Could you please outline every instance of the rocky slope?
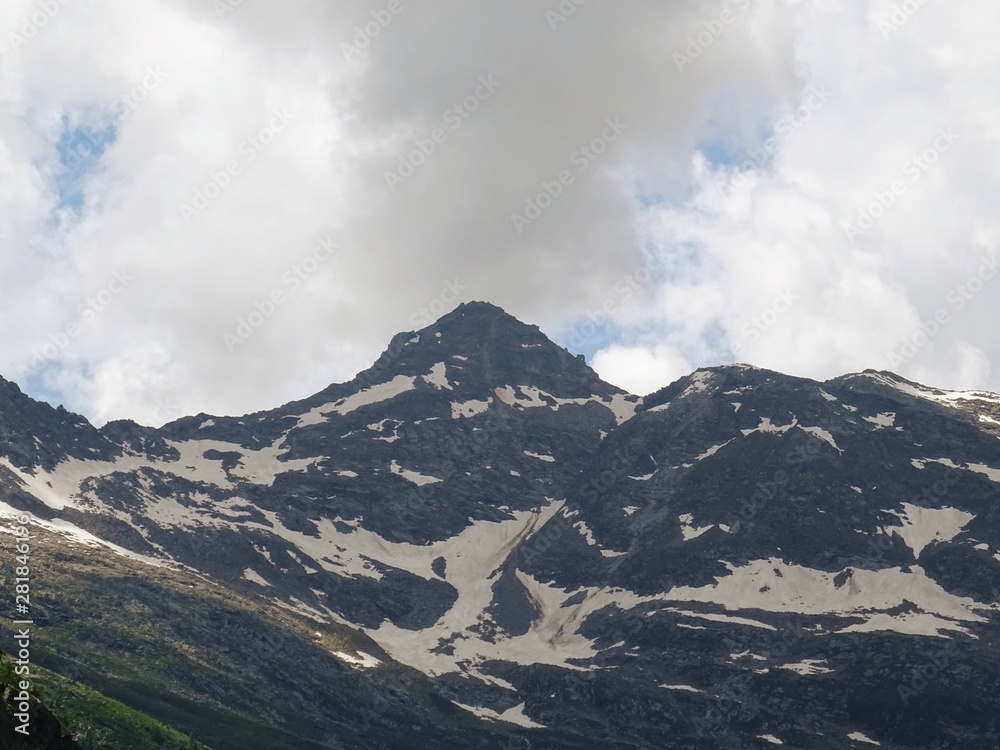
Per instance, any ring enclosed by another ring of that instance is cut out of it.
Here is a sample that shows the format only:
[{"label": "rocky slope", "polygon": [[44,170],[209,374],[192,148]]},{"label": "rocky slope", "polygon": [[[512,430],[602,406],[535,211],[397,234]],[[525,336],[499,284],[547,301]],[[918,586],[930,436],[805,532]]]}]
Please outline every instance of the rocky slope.
[{"label": "rocky slope", "polygon": [[[997,611],[1000,591],[1000,396],[940,391],[869,370],[820,383],[742,365],[702,369],[641,400],[603,382],[580,360],[494,306],[469,302],[422,331],[399,334],[372,368],[302,401],[238,418],[198,415],[154,429],[120,421],[95,430],[85,419],[33,401],[8,382],[0,383],[0,514],[28,512],[54,566],[38,636],[49,664],[216,747],[240,747],[228,734],[248,721],[262,747],[380,747],[704,748],[797,747],[995,748],[1000,745]],[[154,676],[153,699],[128,701],[134,673],[148,668]]]}]

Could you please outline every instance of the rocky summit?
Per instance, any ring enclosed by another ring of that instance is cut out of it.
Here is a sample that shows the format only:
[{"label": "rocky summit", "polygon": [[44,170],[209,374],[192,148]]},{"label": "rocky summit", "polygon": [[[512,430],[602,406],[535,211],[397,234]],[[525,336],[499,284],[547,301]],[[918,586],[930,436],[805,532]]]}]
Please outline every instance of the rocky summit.
[{"label": "rocky summit", "polygon": [[[584,362],[493,305],[468,302],[423,330],[399,333],[373,367],[308,398],[238,418],[198,414],[156,429],[121,420],[95,429],[85,418],[28,398],[15,384],[0,379],[0,513],[8,542],[0,567],[8,584],[15,578],[13,531],[19,516],[30,516],[32,652],[38,692],[83,747],[571,749],[756,748],[1000,748],[1000,395],[932,389],[887,372],[868,371],[819,382],[743,365],[704,368],[642,399],[604,382]],[[4,651],[15,652],[13,633],[5,633]]]}]

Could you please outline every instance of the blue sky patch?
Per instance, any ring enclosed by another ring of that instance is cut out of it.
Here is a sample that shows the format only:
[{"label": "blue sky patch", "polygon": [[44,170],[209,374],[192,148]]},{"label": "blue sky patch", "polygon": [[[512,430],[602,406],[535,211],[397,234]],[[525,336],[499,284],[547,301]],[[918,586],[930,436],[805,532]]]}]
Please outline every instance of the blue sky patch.
[{"label": "blue sky patch", "polygon": [[596,353],[610,345],[621,341],[623,337],[623,330],[612,320],[610,315],[599,310],[579,317],[570,325],[561,331],[559,335],[553,337],[554,342],[564,347],[574,354],[583,354],[590,363]]},{"label": "blue sky patch", "polygon": [[117,132],[114,125],[108,125],[101,129],[92,129],[84,127],[70,127],[64,120],[64,128],[57,145],[59,164],[55,185],[58,194],[60,208],[69,208],[78,213],[82,209],[87,178],[96,169],[107,146],[117,138]]}]

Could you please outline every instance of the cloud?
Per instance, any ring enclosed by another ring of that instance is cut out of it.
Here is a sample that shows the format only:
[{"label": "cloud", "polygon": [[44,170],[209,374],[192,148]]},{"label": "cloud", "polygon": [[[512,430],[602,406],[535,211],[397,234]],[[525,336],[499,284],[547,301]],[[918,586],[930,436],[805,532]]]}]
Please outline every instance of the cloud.
[{"label": "cloud", "polygon": [[[985,30],[999,11],[980,1],[949,12],[928,4],[887,33],[878,25],[893,5],[879,2],[826,5],[772,1],[668,4],[646,0],[620,5],[520,1],[284,3],[66,0],[22,45],[8,35],[31,30],[40,5],[19,0],[0,9],[4,107],[0,109],[0,326],[0,372],[39,394],[53,393],[97,422],[127,416],[155,423],[186,412],[245,413],[306,395],[367,367],[393,334],[465,299],[489,299],[583,352],[613,381],[641,368],[637,389],[701,365],[740,359],[802,374],[824,375],[883,364],[889,352],[943,306],[953,318],[898,369],[946,386],[957,382],[996,387],[988,365],[999,344],[987,321],[997,298],[984,291],[955,308],[947,293],[973,275],[998,234],[986,205],[996,178],[997,110],[989,87],[995,62]],[[949,126],[960,136],[860,236],[849,238],[842,225],[857,218]],[[66,191],[60,143],[78,133],[110,133]],[[105,304],[93,305],[117,272],[133,279]],[[588,340],[582,323],[599,313],[607,340]]]},{"label": "cloud", "polygon": [[673,352],[698,365],[742,361],[821,379],[870,367],[893,370],[926,383],[957,388],[1000,388],[989,361],[1000,353],[1000,339],[992,322],[1000,312],[997,282],[998,228],[990,203],[997,185],[999,107],[991,94],[991,68],[1000,62],[980,29],[984,19],[999,17],[996,7],[976,2],[953,14],[936,5],[875,3],[790,4],[798,30],[795,63],[803,82],[798,96],[776,109],[754,137],[734,131],[726,150],[737,155],[720,161],[696,152],[691,161],[692,188],[686,198],[644,210],[641,230],[672,275],[655,289],[657,308],[606,351],[613,362],[625,356],[622,347],[646,353],[654,341],[670,340]]},{"label": "cloud", "polygon": [[642,347],[626,347],[614,344],[598,352],[591,364],[605,378],[611,382],[619,383],[633,393],[641,395],[647,395],[671,383],[678,378],[688,374],[696,368],[673,348],[668,345],[659,344],[650,348]]}]

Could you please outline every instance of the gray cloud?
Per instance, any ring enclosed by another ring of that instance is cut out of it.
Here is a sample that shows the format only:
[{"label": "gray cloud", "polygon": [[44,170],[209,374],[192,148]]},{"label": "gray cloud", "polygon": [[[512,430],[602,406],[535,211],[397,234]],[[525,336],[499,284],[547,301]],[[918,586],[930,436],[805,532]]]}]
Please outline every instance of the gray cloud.
[{"label": "gray cloud", "polygon": [[[985,197],[994,180],[996,110],[987,89],[992,61],[986,42],[968,44],[968,20],[998,13],[986,3],[946,18],[928,6],[883,40],[878,19],[892,4],[854,2],[836,10],[792,2],[670,3],[448,2],[236,3],[224,14],[211,2],[68,2],[26,45],[4,50],[0,121],[0,282],[2,286],[0,372],[99,421],[126,416],[153,423],[191,412],[243,413],[305,395],[368,366],[394,333],[464,299],[489,299],[590,354],[605,377],[646,391],[689,368],[734,357],[816,376],[874,365],[948,293],[939,280],[966,277],[994,237]],[[988,359],[998,344],[975,325],[989,313],[986,291],[900,370],[945,385],[993,386]],[[951,124],[964,136],[871,230],[852,243],[841,228],[939,127]],[[57,145],[68,129],[112,124],[118,132],[85,183],[85,203],[78,215],[56,203]],[[120,268],[135,279],[73,331],[65,333]],[[765,327],[753,323],[787,286],[799,296],[790,309]],[[12,1],[0,13],[3,37],[36,7]],[[833,94],[802,123],[794,118],[816,84]],[[734,187],[733,168],[716,151],[739,163],[763,153]],[[639,268],[650,278],[625,295],[621,283]],[[587,314],[607,324],[602,335],[585,333]],[[772,130],[780,136],[770,152],[759,151]]]}]

